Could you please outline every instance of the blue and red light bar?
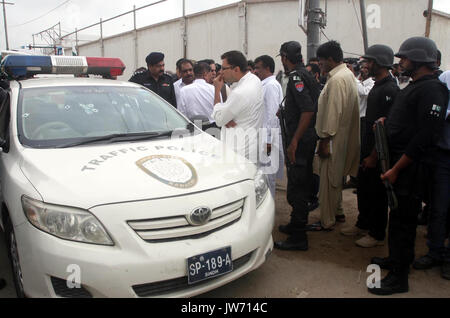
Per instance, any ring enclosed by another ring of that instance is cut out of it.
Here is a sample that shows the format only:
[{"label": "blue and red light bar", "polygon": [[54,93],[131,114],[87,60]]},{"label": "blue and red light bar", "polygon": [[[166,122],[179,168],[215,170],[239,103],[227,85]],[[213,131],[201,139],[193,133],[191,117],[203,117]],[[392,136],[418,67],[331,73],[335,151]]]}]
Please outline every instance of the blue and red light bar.
[{"label": "blue and red light bar", "polygon": [[20,55],[14,56],[10,55],[3,60],[1,65],[3,72],[14,78],[26,77],[30,77],[37,74],[62,74],[85,75],[89,74],[113,77],[122,75],[125,67],[122,61],[118,58],[87,57],[75,56],[30,56]]}]

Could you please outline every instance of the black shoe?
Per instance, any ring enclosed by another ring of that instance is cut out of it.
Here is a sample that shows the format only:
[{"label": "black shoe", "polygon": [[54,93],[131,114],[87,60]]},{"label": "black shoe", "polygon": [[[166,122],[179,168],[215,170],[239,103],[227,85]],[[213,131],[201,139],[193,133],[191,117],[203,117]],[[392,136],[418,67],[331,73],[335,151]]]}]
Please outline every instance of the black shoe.
[{"label": "black shoe", "polygon": [[322,231],[329,232],[333,230],[334,229],[333,227],[327,228],[325,228],[322,226],[320,221],[318,221],[318,222],[310,224],[307,224],[305,228],[307,232],[308,231]]},{"label": "black shoe", "polygon": [[439,260],[435,259],[428,255],[425,255],[414,261],[413,266],[414,269],[420,270],[424,270],[429,269],[433,267],[441,265],[443,263]]},{"label": "black shoe", "polygon": [[0,278],[0,290],[4,288],[6,285],[6,281],[5,280]]},{"label": "black shoe", "polygon": [[406,271],[398,272],[390,271],[386,277],[380,281],[380,286],[378,289],[377,287],[369,288],[368,289],[369,292],[376,295],[391,295],[397,293],[404,293],[409,291],[408,278],[408,272]]},{"label": "black shoe", "polygon": [[284,250],[299,250],[304,251],[308,250],[308,241],[306,240],[295,240],[290,237],[285,241],[279,241],[274,243],[274,247],[277,249]]},{"label": "black shoe", "polygon": [[380,268],[390,270],[394,267],[393,266],[392,261],[387,257],[385,258],[377,257],[373,257],[371,260],[371,264],[374,264],[380,266]]},{"label": "black shoe", "polygon": [[450,262],[445,262],[442,264],[441,271],[441,277],[445,279],[450,280]]}]

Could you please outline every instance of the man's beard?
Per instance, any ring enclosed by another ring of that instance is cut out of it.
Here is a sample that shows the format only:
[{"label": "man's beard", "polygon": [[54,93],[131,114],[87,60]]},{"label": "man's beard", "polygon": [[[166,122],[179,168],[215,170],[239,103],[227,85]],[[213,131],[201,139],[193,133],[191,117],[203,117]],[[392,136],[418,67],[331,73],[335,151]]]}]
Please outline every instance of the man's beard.
[{"label": "man's beard", "polygon": [[403,69],[400,73],[401,76],[409,77],[413,77],[412,76],[414,73],[416,69],[413,67],[408,68],[410,69],[403,68]]},{"label": "man's beard", "polygon": [[377,73],[379,72],[379,68],[377,64],[376,66],[375,64],[369,69],[368,76],[369,77],[376,77]]}]

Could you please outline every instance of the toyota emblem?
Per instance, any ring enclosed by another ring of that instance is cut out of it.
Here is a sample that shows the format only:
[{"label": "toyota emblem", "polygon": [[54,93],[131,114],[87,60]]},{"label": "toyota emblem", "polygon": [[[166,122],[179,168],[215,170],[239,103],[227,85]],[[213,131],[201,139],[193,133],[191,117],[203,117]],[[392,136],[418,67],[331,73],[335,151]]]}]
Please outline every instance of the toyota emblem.
[{"label": "toyota emblem", "polygon": [[192,211],[188,217],[187,216],[188,221],[191,225],[198,226],[206,224],[209,220],[211,216],[212,212],[210,208],[206,207],[199,207]]}]

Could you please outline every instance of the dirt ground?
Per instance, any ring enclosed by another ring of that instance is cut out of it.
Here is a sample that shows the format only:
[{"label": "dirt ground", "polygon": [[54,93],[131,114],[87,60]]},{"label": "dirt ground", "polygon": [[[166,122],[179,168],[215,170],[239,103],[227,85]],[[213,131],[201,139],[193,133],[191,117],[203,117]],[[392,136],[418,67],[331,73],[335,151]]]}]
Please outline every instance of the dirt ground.
[{"label": "dirt ground", "polygon": [[[353,243],[358,237],[347,237],[340,234],[340,229],[347,224],[353,224],[357,218],[356,195],[352,193],[352,189],[344,190],[343,205],[346,216],[346,223],[339,223],[332,232],[310,232],[309,237],[310,248],[307,252],[297,251],[283,251],[275,250],[266,262],[260,268],[229,284],[200,296],[201,297],[244,298],[318,298],[327,297],[344,298],[349,297],[360,298],[379,297],[367,293],[366,280],[369,275],[366,271],[369,260],[374,256],[387,256],[387,245],[368,249],[359,248]],[[396,296],[404,298],[423,297],[450,297],[450,281],[440,278],[440,268],[423,271],[411,270],[410,279],[410,292]],[[290,210],[285,198],[286,193],[282,190],[277,190],[276,199],[276,225],[273,232],[274,240],[282,240],[287,237],[277,231],[278,225],[288,222]],[[0,236],[0,277],[5,277],[8,284],[6,288],[0,291],[0,297],[16,297],[12,286],[11,273],[7,262],[3,236]],[[425,236],[426,229],[424,226],[419,226],[417,231],[416,250],[416,255],[420,256],[426,253]],[[316,222],[319,217],[319,209],[310,213],[309,222]],[[382,276],[386,275],[386,271],[382,271]]]},{"label": "dirt ground", "polygon": [[[338,223],[334,230],[330,232],[308,232],[310,247],[308,251],[285,251],[275,250],[264,265],[240,279],[201,296],[210,297],[305,298],[321,298],[325,297],[342,298],[367,298],[380,297],[368,293],[366,285],[367,278],[371,273],[366,272],[368,263],[373,256],[387,256],[387,243],[383,246],[365,249],[356,246],[354,242],[359,237],[348,237],[340,234],[340,229],[348,224],[355,224],[357,216],[356,197],[352,189],[344,190],[343,205],[346,217],[346,223]],[[427,298],[450,297],[450,281],[440,277],[440,267],[429,270],[419,271],[412,269],[409,280],[410,292],[394,297],[409,298],[422,297]],[[276,222],[273,233],[274,240],[284,240],[287,236],[277,231],[278,225],[289,222],[290,210],[285,198],[286,192],[277,190],[276,199]],[[427,252],[425,236],[426,232],[426,226],[419,226],[417,230],[416,249],[416,256],[422,256]],[[310,213],[309,223],[319,221],[319,208]],[[382,270],[382,278],[386,275],[387,271]]]}]

